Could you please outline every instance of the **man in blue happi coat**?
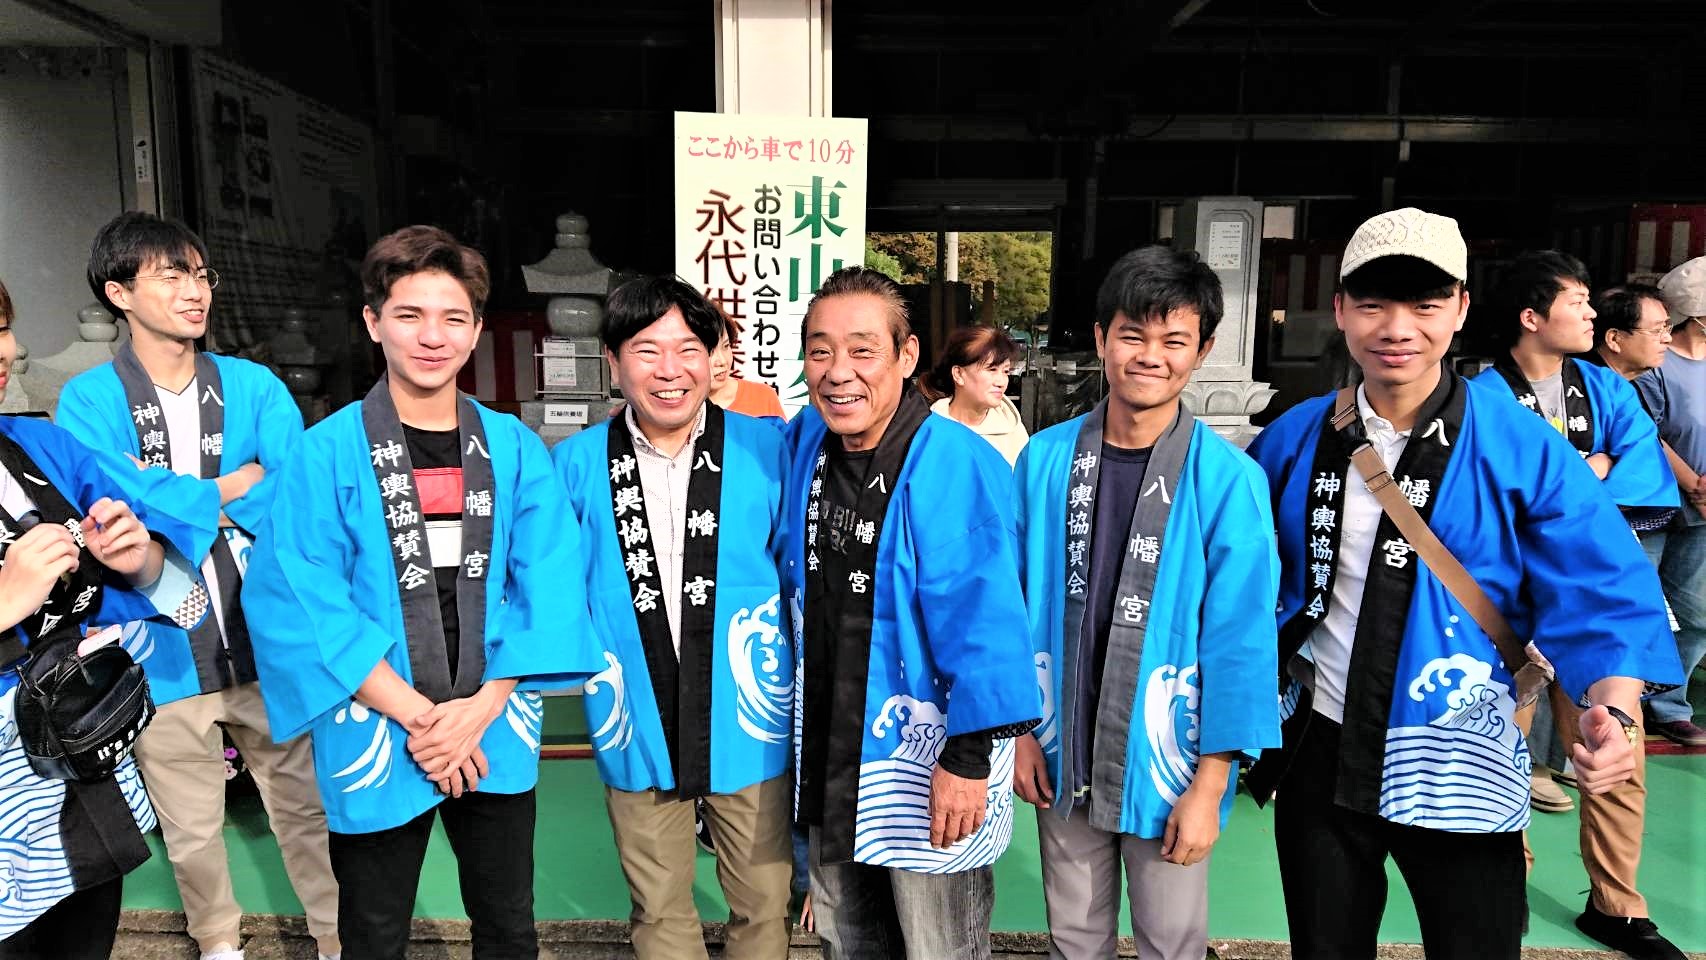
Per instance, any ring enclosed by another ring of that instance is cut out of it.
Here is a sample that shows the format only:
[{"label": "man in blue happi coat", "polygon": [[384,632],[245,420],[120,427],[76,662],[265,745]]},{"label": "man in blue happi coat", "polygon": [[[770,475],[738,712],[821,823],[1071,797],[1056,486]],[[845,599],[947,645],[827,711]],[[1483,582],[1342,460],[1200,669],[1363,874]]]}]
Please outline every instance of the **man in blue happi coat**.
[{"label": "man in blue happi coat", "polygon": [[1100,959],[1116,952],[1122,861],[1139,955],[1165,960],[1199,960],[1208,940],[1208,856],[1230,811],[1238,760],[1279,744],[1275,623],[1248,612],[1274,604],[1279,570],[1265,475],[1248,457],[1191,415],[1179,396],[1212,347],[1223,304],[1220,279],[1196,254],[1148,246],[1118,259],[1098,290],[1094,332],[1109,385],[1108,396],[1091,412],[1033,436],[1017,465],[1018,511],[1026,601],[1046,713],[1036,734],[1019,737],[1015,789],[1037,807],[1052,955]]},{"label": "man in blue happi coat", "polygon": [[[1532,657],[1544,655],[1570,699],[1584,707],[1572,756],[1583,791],[1602,793],[1627,780],[1634,770],[1635,714],[1644,691],[1678,683],[1678,662],[1654,641],[1670,631],[1656,575],[1615,506],[1567,439],[1508,398],[1508,387],[1464,382],[1442,362],[1468,310],[1466,245],[1451,219],[1408,207],[1379,215],[1360,227],[1345,250],[1334,313],[1364,382],[1342,403],[1332,394],[1300,404],[1263,431],[1249,451],[1269,476],[1282,565],[1278,613],[1284,747],[1265,753],[1249,780],[1262,801],[1277,789],[1275,831],[1293,949],[1300,956],[1373,957],[1386,897],[1385,861],[1396,860],[1415,903],[1429,957],[1515,959],[1519,954],[1525,902],[1521,831],[1528,822],[1530,757],[1516,723],[1517,669],[1386,514],[1368,483],[1388,480],[1474,581]],[[1383,462],[1384,470],[1366,478],[1350,458],[1365,447]]]},{"label": "man in blue happi coat", "polygon": [[[1576,355],[1592,356],[1597,312],[1591,301],[1589,272],[1579,259],[1559,251],[1545,250],[1521,253],[1500,279],[1488,309],[1476,311],[1500,348],[1491,367],[1475,379],[1495,387],[1504,386],[1521,405],[1537,414],[1569,440],[1637,534],[1667,527],[1680,506],[1676,482],[1652,418],[1626,376]],[[1681,952],[1658,932],[1636,883],[1645,821],[1645,738],[1637,746],[1633,776],[1606,792],[1581,794],[1580,851],[1590,879],[1590,895],[1575,924],[1586,934],[1613,948],[1645,960],[1675,960]],[[1544,810],[1547,797],[1571,803],[1551,778],[1566,765],[1569,744],[1579,741],[1580,708],[1553,682],[1531,711],[1518,711],[1517,722],[1526,731],[1533,760],[1531,805]],[[1533,853],[1525,838],[1525,855],[1532,870]],[[1654,641],[1670,647],[1671,637],[1654,637]]]},{"label": "man in blue happi coat", "polygon": [[907,385],[919,352],[900,289],[879,272],[852,266],[825,279],[803,320],[805,375],[813,405],[790,422],[783,577],[796,625],[798,820],[808,828],[813,909],[826,957],[961,960],[988,956],[994,863],[1012,836],[1013,737],[1029,731],[1041,715],[1016,561],[1011,469],[992,446],[952,418],[930,416],[927,403]]},{"label": "man in blue happi coat", "polygon": [[70,380],[61,395],[55,419],[87,445],[128,456],[145,468],[193,476],[218,493],[220,534],[200,568],[215,610],[189,633],[170,624],[138,623],[128,632],[127,646],[146,669],[159,712],[139,741],[135,754],[155,809],[184,907],[188,932],[206,960],[242,960],[240,919],[224,842],[226,783],[225,734],[236,745],[265,803],[289,878],[322,956],[337,956],[337,891],[327,853],[327,822],[314,778],[311,746],[306,736],[273,743],[239,595],[254,541],[279,489],[276,476],[302,431],[302,416],[280,379],[260,364],[197,349],[197,340],[206,336],[218,272],[208,264],[203,241],[184,225],[143,212],[128,212],[104,225],[92,246],[87,278],[96,295],[126,319],[131,335],[112,360]]},{"label": "man in blue happi coat", "polygon": [[718,875],[730,912],[725,931],[724,957],[779,958],[788,950],[787,912],[792,869],[789,765],[793,724],[793,660],[776,565],[784,456],[782,434],[774,425],[710,404],[711,357],[725,324],[715,307],[692,287],[675,277],[642,277],[611,292],[600,328],[612,377],[626,401],[622,415],[564,440],[552,454],[586,547],[593,628],[606,666],[586,683],[583,700],[619,855],[631,896],[634,949],[640,960],[679,960],[707,956],[694,899],[695,807],[700,800],[717,855]]},{"label": "man in blue happi coat", "polygon": [[490,281],[484,257],[436,227],[416,226],[396,231],[375,244],[362,263],[366,327],[385,356],[386,372],[364,399],[343,408],[304,434],[280,477],[283,490],[256,546],[243,598],[274,735],[283,739],[311,730],[318,778],[329,821],[331,863],[339,884],[339,931],[350,957],[401,960],[409,947],[411,914],[433,824],[440,820],[455,856],[476,958],[535,957],[533,842],[544,689],[578,683],[601,666],[586,625],[585,568],[577,525],[563,516],[566,496],[542,442],[517,419],[485,408],[457,391],[456,377],[477,343]]}]

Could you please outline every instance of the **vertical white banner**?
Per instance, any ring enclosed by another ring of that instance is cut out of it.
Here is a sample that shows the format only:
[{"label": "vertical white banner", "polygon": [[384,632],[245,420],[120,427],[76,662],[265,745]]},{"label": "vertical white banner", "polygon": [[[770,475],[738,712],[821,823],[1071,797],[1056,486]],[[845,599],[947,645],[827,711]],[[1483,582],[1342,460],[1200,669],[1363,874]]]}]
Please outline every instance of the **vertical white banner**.
[{"label": "vertical white banner", "polygon": [[807,304],[823,279],[840,267],[863,264],[866,214],[868,124],[865,119],[677,113],[675,117],[675,271],[719,304],[741,330],[734,345],[736,375],[775,386],[789,416],[808,403],[799,330]]}]

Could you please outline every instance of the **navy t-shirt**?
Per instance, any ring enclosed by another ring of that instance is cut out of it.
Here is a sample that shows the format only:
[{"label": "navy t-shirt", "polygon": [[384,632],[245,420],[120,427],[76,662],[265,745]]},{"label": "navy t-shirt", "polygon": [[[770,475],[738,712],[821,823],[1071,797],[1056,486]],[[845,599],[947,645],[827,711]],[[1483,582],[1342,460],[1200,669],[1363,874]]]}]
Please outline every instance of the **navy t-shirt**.
[{"label": "navy t-shirt", "polygon": [[1085,620],[1079,654],[1087,658],[1078,672],[1074,748],[1075,790],[1089,786],[1096,718],[1110,627],[1118,592],[1122,565],[1126,558],[1132,519],[1142,488],[1152,448],[1131,450],[1104,443],[1102,447],[1091,545]]}]

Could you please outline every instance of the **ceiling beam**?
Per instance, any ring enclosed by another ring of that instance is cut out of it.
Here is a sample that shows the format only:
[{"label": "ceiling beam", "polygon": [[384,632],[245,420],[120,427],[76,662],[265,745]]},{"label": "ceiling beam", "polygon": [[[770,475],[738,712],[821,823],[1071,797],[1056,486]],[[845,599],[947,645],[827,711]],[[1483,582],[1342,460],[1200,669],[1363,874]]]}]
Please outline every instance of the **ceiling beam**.
[{"label": "ceiling beam", "polygon": [[125,48],[146,53],[149,48],[147,37],[105,17],[90,12],[66,0],[14,0],[16,3],[89,34],[105,45]]},{"label": "ceiling beam", "polygon": [[[1642,120],[1579,118],[1542,119],[1474,116],[1401,115],[1178,114],[1133,117],[1123,129],[1105,137],[1114,142],[1312,142],[1363,143],[1396,142],[1477,144],[1590,143],[1627,139],[1652,145],[1685,143],[1689,131],[1673,128],[1656,128]],[[1024,116],[912,114],[871,118],[871,128],[878,138],[902,142],[1056,142],[1085,140],[1093,135],[1092,131],[1057,133],[1041,130]],[[493,121],[495,131],[513,135],[533,134],[619,137],[641,137],[668,134],[673,115],[661,110],[589,110],[511,109],[498,112]]]}]

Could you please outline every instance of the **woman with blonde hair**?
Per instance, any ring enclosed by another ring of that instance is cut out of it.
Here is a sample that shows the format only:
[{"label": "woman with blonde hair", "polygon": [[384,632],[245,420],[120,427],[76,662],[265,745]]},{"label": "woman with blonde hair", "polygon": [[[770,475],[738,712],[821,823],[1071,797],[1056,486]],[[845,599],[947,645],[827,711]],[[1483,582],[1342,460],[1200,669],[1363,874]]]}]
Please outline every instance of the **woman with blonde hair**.
[{"label": "woman with blonde hair", "polygon": [[1019,344],[1004,332],[991,326],[974,325],[955,329],[948,339],[940,360],[932,369],[919,377],[919,389],[932,403],[931,411],[956,420],[972,429],[991,443],[1012,466],[1029,438],[1016,406],[1006,395],[1014,359],[1022,352]]}]

